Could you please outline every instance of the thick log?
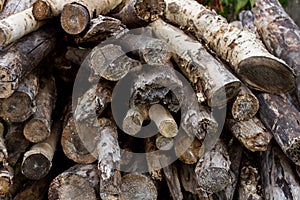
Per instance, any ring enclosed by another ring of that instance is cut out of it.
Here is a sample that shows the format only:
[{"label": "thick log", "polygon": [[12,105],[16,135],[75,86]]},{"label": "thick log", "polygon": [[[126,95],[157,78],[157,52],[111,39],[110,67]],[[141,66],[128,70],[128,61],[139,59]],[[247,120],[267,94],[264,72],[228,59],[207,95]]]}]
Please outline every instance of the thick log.
[{"label": "thick log", "polygon": [[264,195],[264,199],[269,200],[274,199],[278,200],[285,199],[283,200],[291,199],[295,199],[299,198],[299,193],[300,183],[295,172],[292,168],[292,164],[288,158],[284,154],[276,144],[272,144],[274,145],[269,145],[267,152],[262,152],[261,169],[262,187]]},{"label": "thick log", "polygon": [[142,199],[149,200],[153,200],[157,199],[157,189],[154,183],[151,179],[144,175],[140,174],[126,174],[126,175],[122,177],[121,192],[122,190],[122,198],[125,200],[138,200]]},{"label": "thick log", "polygon": [[67,3],[69,4],[64,5],[60,18],[62,28],[63,28],[66,33],[74,35],[78,34],[84,31],[89,23],[90,23],[90,20],[94,18],[100,14],[104,14],[103,15],[108,13],[118,6],[122,1],[120,0],[113,0],[105,1],[97,0],[99,1],[89,0],[85,1],[79,0],[75,0],[71,3]]},{"label": "thick log", "polygon": [[271,133],[267,130],[258,118],[254,117],[254,118],[250,119],[247,121],[237,121],[233,119],[227,119],[226,121],[226,125],[227,129],[231,132],[233,136],[239,140],[245,147],[251,151],[255,152],[256,151],[265,151],[272,137]]},{"label": "thick log", "polygon": [[33,116],[26,124],[23,131],[25,138],[31,142],[35,143],[40,142],[46,139],[50,136],[52,121],[52,113],[55,105],[57,93],[56,95],[56,89],[55,80],[53,76],[52,75],[48,77],[41,77],[40,80],[39,94],[36,97],[36,111]]},{"label": "thick log", "polygon": [[231,114],[234,119],[241,121],[248,120],[254,117],[254,116],[257,112],[259,108],[259,102],[255,95],[244,85],[240,88],[240,90],[238,94],[234,100],[231,105]]},{"label": "thick log", "polygon": [[117,17],[116,18],[121,20],[123,24],[124,24],[129,28],[136,28],[147,25],[150,22],[157,20],[163,13],[165,9],[166,5],[164,1],[162,0],[140,0],[142,1],[134,0],[130,0],[123,8],[119,13],[113,15],[113,17]]},{"label": "thick log", "polygon": [[181,27],[187,28],[190,32],[194,33],[198,40],[202,40],[221,58],[230,64],[231,68],[238,76],[242,80],[254,89],[274,93],[279,93],[289,91],[293,89],[295,85],[295,80],[293,72],[284,61],[281,60],[270,54],[265,48],[260,40],[253,34],[249,32],[241,30],[228,24],[226,19],[193,0],[165,0],[166,4],[165,18],[169,21],[176,24]]},{"label": "thick log", "polygon": [[171,54],[167,43],[159,39],[147,36],[143,34],[139,34],[137,35],[129,33],[127,33],[119,40],[121,45],[125,52],[130,52],[139,57],[139,59],[146,63],[150,65],[161,64],[166,64],[169,60],[171,56]]},{"label": "thick log", "polygon": [[56,150],[56,145],[57,147],[58,140],[61,136],[62,128],[62,122],[58,120],[53,123],[50,136],[43,142],[41,142],[32,146],[24,155],[22,165],[22,173],[28,178],[34,180],[39,180],[45,177],[49,172],[51,170],[53,157]]},{"label": "thick log", "polygon": [[218,141],[211,151],[205,153],[201,159],[200,158],[196,166],[195,171],[197,177],[197,181],[201,189],[209,193],[215,193],[220,191],[226,188],[232,181],[230,170],[230,166],[231,162],[228,153],[228,151],[223,141],[219,139]]},{"label": "thick log", "polygon": [[37,66],[44,57],[55,47],[56,41],[57,31],[52,27],[45,27],[40,30],[30,34],[24,37],[14,44],[7,50],[4,52],[0,52],[0,57],[4,59],[0,59],[0,72],[1,76],[0,81],[0,98],[6,98],[12,95],[12,93],[16,90],[18,86],[20,81]]},{"label": "thick log", "polygon": [[28,119],[35,111],[35,98],[38,92],[38,86],[39,88],[38,82],[39,82],[38,78],[37,73],[31,73],[26,76],[19,85],[15,92],[9,97],[5,99],[4,98],[1,104],[0,113],[0,114],[4,119],[10,123],[15,122],[22,122]]},{"label": "thick log", "polygon": [[52,18],[56,17],[60,15],[63,9],[64,5],[74,2],[74,0],[37,0],[33,5],[32,12],[36,20],[43,20]]},{"label": "thick log", "polygon": [[133,136],[137,134],[141,129],[144,121],[149,118],[148,115],[148,111],[146,106],[141,105],[139,106],[133,107],[128,110],[122,124],[123,131],[128,134]]},{"label": "thick log", "polygon": [[8,157],[8,153],[5,142],[4,136],[5,130],[4,123],[0,121],[0,163],[7,162]]},{"label": "thick log", "polygon": [[232,98],[236,95],[241,84],[239,80],[230,72],[226,68],[223,64],[218,61],[210,54],[206,50],[201,44],[190,37],[180,30],[160,20],[158,20],[150,24],[153,28],[155,35],[159,38],[165,41],[169,45],[174,58],[181,70],[195,87],[199,87],[202,88],[210,106],[220,106],[224,105]]},{"label": "thick log", "polygon": [[94,200],[98,199],[97,197],[99,182],[98,170],[96,165],[75,165],[59,175],[54,179],[50,185],[48,192],[48,200],[55,200],[72,199],[76,200],[89,199]]},{"label": "thick log", "polygon": [[34,19],[32,12],[32,8],[28,8],[28,9],[10,16],[1,20],[0,21],[0,46],[4,46],[9,44],[34,31],[35,31],[41,27],[46,22],[39,22]]},{"label": "thick log", "polygon": [[0,20],[1,20],[8,17],[9,16],[23,11],[31,7],[35,1],[36,0],[5,0],[5,4],[3,9],[1,13],[0,11]]},{"label": "thick log", "polygon": [[300,95],[300,44],[300,29],[285,11],[281,5],[278,0],[269,0],[267,1],[255,0],[255,6],[252,10],[254,14],[254,23],[257,28],[257,30],[268,50],[276,56],[282,59],[293,69],[294,69],[297,77],[296,84],[296,91],[299,101]]},{"label": "thick log", "polygon": [[174,145],[174,141],[173,138],[168,138],[160,134],[157,134],[156,137],[155,144],[158,149],[161,150],[165,151],[168,150],[172,149]]},{"label": "thick log", "polygon": [[178,128],[176,122],[170,112],[163,107],[163,106],[159,104],[155,104],[151,106],[149,110],[149,118],[154,121],[160,133],[161,134],[166,137],[169,138],[175,137],[176,136],[178,132]]},{"label": "thick log", "polygon": [[300,128],[299,123],[300,115],[299,111],[295,108],[287,98],[280,97],[280,96],[263,93],[257,94],[260,104],[259,116],[263,124],[270,130],[278,144],[285,153],[295,164],[300,165],[300,150],[299,146],[300,138]]},{"label": "thick log", "polygon": [[120,46],[112,44],[110,44],[103,46],[98,46],[92,49],[91,53],[89,55],[85,60],[83,64],[84,65],[89,67],[91,71],[91,76],[90,74],[89,81],[96,80],[98,82],[101,76],[102,78],[112,81],[116,81],[119,80],[125,76],[129,71],[131,69],[135,67],[141,66],[140,62],[132,59],[127,56],[122,50]]},{"label": "thick log", "polygon": [[169,190],[173,199],[174,200],[183,200],[183,195],[181,189],[181,187],[179,179],[178,170],[176,165],[174,164],[172,164],[163,168],[164,176],[166,180]]}]

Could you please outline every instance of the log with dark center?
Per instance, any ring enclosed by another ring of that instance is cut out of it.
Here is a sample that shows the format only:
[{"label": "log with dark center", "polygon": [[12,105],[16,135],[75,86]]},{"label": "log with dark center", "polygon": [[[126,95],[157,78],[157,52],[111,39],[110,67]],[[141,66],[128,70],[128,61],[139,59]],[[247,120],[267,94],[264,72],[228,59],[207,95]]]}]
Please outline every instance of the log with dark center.
[{"label": "log with dark center", "polygon": [[255,89],[267,92],[276,93],[286,92],[292,90],[295,85],[295,78],[292,69],[283,61],[277,58],[268,52],[261,41],[253,34],[247,31],[240,30],[240,29],[228,24],[226,19],[193,0],[165,0],[166,4],[166,10],[164,16],[168,21],[177,24],[178,26],[186,28],[196,36],[198,40],[202,40],[221,58],[230,64],[231,67],[238,77],[250,86]]}]

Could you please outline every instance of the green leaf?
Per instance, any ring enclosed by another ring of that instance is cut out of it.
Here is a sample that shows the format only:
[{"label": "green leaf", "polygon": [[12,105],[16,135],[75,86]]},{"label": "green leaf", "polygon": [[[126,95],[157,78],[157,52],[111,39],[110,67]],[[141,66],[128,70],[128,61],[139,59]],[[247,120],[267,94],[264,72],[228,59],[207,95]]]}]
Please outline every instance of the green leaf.
[{"label": "green leaf", "polygon": [[254,6],[255,2],[254,0],[249,0],[251,8]]},{"label": "green leaf", "polygon": [[246,6],[249,0],[237,0],[237,4],[235,8],[235,13],[238,13],[240,9],[241,9]]}]

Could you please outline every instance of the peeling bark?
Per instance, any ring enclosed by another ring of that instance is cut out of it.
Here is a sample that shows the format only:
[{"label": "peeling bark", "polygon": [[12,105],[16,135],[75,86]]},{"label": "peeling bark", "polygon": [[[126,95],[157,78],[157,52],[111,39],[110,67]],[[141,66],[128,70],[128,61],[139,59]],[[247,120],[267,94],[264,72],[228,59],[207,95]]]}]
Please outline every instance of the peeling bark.
[{"label": "peeling bark", "polygon": [[281,60],[270,54],[265,48],[260,40],[253,34],[249,32],[241,30],[228,24],[225,18],[224,18],[193,0],[165,0],[166,4],[166,9],[164,17],[169,21],[176,24],[181,27],[187,28],[190,32],[194,33],[198,40],[202,40],[221,58],[229,63],[232,69],[238,76],[242,80],[250,86],[255,89],[268,92],[275,93],[287,92],[293,89],[295,85],[295,80],[293,72],[284,61]]},{"label": "peeling bark", "polygon": [[0,168],[0,195],[2,195],[8,193],[9,189],[13,183],[14,173],[14,172],[13,168],[7,165],[5,165]]}]

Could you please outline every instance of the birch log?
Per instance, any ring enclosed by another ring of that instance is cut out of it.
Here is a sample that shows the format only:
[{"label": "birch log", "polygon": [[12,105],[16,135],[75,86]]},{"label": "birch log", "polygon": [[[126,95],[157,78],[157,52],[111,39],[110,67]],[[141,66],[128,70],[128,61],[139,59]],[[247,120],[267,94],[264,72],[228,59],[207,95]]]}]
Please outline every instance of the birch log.
[{"label": "birch log", "polygon": [[166,5],[164,1],[162,0],[129,0],[129,1],[123,8],[119,13],[113,15],[113,17],[117,17],[116,18],[121,20],[123,24],[124,24],[129,28],[137,28],[143,26],[144,26],[148,23],[157,20],[161,14],[162,16],[165,9]]},{"label": "birch log", "polygon": [[146,106],[141,105],[139,106],[135,106],[129,109],[127,112],[122,124],[123,131],[128,134],[131,135],[135,135],[141,130],[143,123],[148,118],[148,111],[146,107]]},{"label": "birch log", "polygon": [[8,17],[9,16],[23,11],[31,7],[35,1],[36,0],[5,0],[5,4],[3,9],[1,13],[0,11],[0,20],[1,20]]},{"label": "birch log", "polygon": [[288,99],[275,95],[263,93],[257,94],[260,104],[259,116],[261,120],[264,124],[272,133],[275,139],[281,148],[284,152],[295,164],[300,165],[300,157],[299,159],[300,151],[299,145],[300,139],[300,133],[299,128],[300,130],[299,124],[300,114],[298,110],[290,103]]},{"label": "birch log", "polygon": [[227,101],[234,97],[237,93],[241,83],[232,73],[228,71],[224,65],[218,61],[210,54],[206,50],[200,43],[194,40],[190,37],[186,35],[180,30],[166,23],[161,20],[158,20],[150,24],[153,28],[155,35],[159,38],[165,41],[170,47],[171,52],[173,57],[178,64],[181,70],[186,76],[193,85],[199,85],[203,90],[208,100],[208,104],[211,106],[220,106],[225,105]]},{"label": "birch log", "polygon": [[98,1],[90,0],[85,1],[81,0],[74,0],[73,2],[68,4],[64,5],[60,18],[62,28],[64,29],[66,33],[74,35],[78,34],[84,31],[89,23],[90,23],[90,20],[94,18],[100,14],[104,14],[103,15],[108,13],[118,6],[122,1],[120,0],[111,0],[107,1],[97,0]]},{"label": "birch log", "polygon": [[41,142],[32,146],[24,155],[22,165],[22,173],[28,178],[34,180],[39,180],[45,177],[49,172],[52,166],[52,162],[54,154],[55,153],[58,140],[60,138],[62,130],[62,123],[58,120],[53,123],[50,136],[43,142]]},{"label": "birch log", "polygon": [[97,195],[98,191],[99,180],[97,166],[89,164],[91,165],[76,165],[70,168],[56,177],[50,185],[48,192],[48,200],[63,200],[67,199],[78,200],[87,199],[94,200],[98,199]]},{"label": "birch log", "polygon": [[24,76],[34,69],[45,56],[55,47],[56,41],[57,31],[52,27],[45,27],[40,30],[33,33],[21,39],[17,42],[12,45],[9,49],[4,52],[0,52],[0,57],[4,59],[0,59],[0,72],[1,76],[0,81],[0,98],[6,98],[12,95],[12,93],[16,90],[18,86],[20,81],[24,78]]},{"label": "birch log", "polygon": [[32,12],[32,8],[29,8],[19,13],[17,13],[1,20],[0,21],[0,46],[4,46],[17,40],[31,32],[35,31],[41,27],[46,22],[39,22],[34,19]]},{"label": "birch log", "polygon": [[26,76],[22,81],[14,93],[9,97],[5,99],[3,99],[1,106],[1,110],[0,115],[7,121],[11,123],[12,122],[22,122],[28,119],[35,111],[35,98],[38,92],[38,77],[36,73],[31,73]]},{"label": "birch log", "polygon": [[264,199],[269,200],[273,199],[274,200],[279,200],[298,199],[299,195],[300,183],[294,170],[292,169],[290,160],[286,157],[279,147],[274,144],[269,146],[267,151],[262,153],[261,170],[262,176],[261,174],[262,180],[262,187],[264,195]]},{"label": "birch log", "polygon": [[237,121],[233,119],[227,119],[226,121],[226,125],[227,127],[233,135],[235,137],[248,149],[253,152],[258,151],[266,151],[268,144],[269,144],[272,137],[271,133],[266,129],[259,119],[255,117],[247,121]]},{"label": "birch log", "polygon": [[33,5],[32,12],[36,20],[43,20],[52,18],[56,17],[60,15],[63,9],[64,5],[74,2],[74,0],[37,0]]},{"label": "birch log", "polygon": [[257,28],[257,30],[268,50],[276,56],[282,59],[293,69],[294,69],[297,77],[296,82],[296,91],[299,101],[300,95],[300,33],[300,29],[285,11],[281,5],[278,0],[269,0],[267,1],[255,0],[255,6],[252,10],[254,14],[254,23]]},{"label": "birch log", "polygon": [[221,58],[229,63],[231,67],[238,76],[243,81],[253,88],[259,90],[274,93],[279,93],[289,91],[293,89],[295,85],[295,80],[293,72],[284,61],[281,60],[270,54],[265,48],[260,40],[253,34],[249,32],[241,30],[228,24],[225,18],[224,18],[193,0],[165,0],[166,4],[166,9],[164,17],[169,21],[176,24],[181,27],[188,28],[190,32],[194,33],[198,40],[202,40]]}]

